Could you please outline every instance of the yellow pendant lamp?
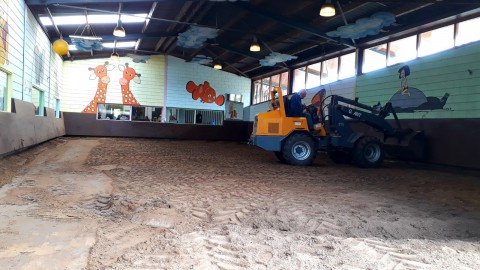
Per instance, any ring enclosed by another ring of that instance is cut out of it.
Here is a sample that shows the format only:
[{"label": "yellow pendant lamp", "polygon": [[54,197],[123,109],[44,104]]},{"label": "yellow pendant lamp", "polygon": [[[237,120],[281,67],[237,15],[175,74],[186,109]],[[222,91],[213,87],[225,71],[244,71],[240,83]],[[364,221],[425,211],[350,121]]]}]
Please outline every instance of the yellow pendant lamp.
[{"label": "yellow pendant lamp", "polygon": [[57,40],[53,43],[53,49],[56,53],[60,55],[64,55],[68,54],[69,50],[68,43],[64,40],[61,38]]}]

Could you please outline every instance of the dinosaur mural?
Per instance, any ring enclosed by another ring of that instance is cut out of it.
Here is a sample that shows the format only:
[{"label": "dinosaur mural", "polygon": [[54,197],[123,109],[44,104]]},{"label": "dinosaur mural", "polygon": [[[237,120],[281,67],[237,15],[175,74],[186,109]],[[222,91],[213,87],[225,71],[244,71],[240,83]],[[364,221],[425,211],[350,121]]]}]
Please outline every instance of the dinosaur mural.
[{"label": "dinosaur mural", "polygon": [[186,86],[186,90],[190,93],[192,94],[192,99],[196,100],[200,98],[200,101],[206,103],[211,103],[215,102],[218,106],[222,106],[223,105],[225,101],[225,97],[222,95],[216,95],[216,91],[211,87],[209,82],[205,81],[203,84],[197,85],[192,81],[189,81]]},{"label": "dinosaur mural", "polygon": [[399,79],[401,79],[400,89],[391,97],[389,101],[397,113],[412,113],[416,111],[435,110],[443,109],[450,95],[449,93],[445,93],[441,98],[431,96],[427,97],[421,90],[417,88],[411,87],[408,84],[407,78],[410,74],[410,69],[408,65],[405,65],[398,70],[399,75]]}]

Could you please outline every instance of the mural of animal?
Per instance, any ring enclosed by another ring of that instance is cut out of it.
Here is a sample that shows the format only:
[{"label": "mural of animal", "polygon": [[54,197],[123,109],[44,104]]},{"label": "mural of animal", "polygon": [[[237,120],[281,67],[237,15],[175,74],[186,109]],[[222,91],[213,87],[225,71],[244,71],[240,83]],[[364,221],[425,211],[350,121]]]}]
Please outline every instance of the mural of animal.
[{"label": "mural of animal", "polygon": [[[408,65],[405,65],[398,70],[399,75],[399,79],[401,79],[401,85],[400,90],[395,93],[390,99],[389,101],[394,109],[398,113],[412,113],[416,111],[425,110],[436,110],[443,109],[450,95],[449,93],[445,93],[443,97],[441,98],[429,96],[427,97],[424,92],[419,89],[412,87],[408,86],[407,78],[410,74],[410,69]],[[379,104],[375,105],[379,107]]]},{"label": "mural of animal", "polygon": [[189,81],[186,86],[186,90],[190,93],[192,94],[192,99],[196,100],[200,98],[201,102],[207,103],[211,103],[215,102],[218,106],[222,106],[223,105],[225,101],[225,97],[222,95],[217,96],[215,90],[211,87],[209,82],[205,80],[204,84],[196,85],[193,81]]},{"label": "mural of animal", "polygon": [[125,63],[125,65],[120,65],[118,66],[120,71],[123,71],[123,77],[119,80],[122,90],[122,100],[124,105],[140,105],[135,98],[133,94],[130,90],[130,82],[132,79],[135,83],[140,84],[141,82],[140,78],[141,74],[136,73],[136,72],[133,68],[129,67],[128,63]]},{"label": "mural of animal", "polygon": [[0,64],[7,64],[9,63],[8,58],[8,33],[9,33],[7,16],[8,14],[8,5],[6,1],[4,0],[0,0]]},{"label": "mural of animal", "polygon": [[105,103],[108,83],[110,82],[110,78],[108,75],[108,71],[114,70],[115,66],[110,64],[107,60],[104,64],[96,66],[95,68],[88,68],[89,71],[94,71],[90,75],[89,80],[93,80],[98,77],[98,84],[96,93],[94,97],[90,103],[86,106],[82,113],[88,113],[93,114],[97,112],[97,103]]}]

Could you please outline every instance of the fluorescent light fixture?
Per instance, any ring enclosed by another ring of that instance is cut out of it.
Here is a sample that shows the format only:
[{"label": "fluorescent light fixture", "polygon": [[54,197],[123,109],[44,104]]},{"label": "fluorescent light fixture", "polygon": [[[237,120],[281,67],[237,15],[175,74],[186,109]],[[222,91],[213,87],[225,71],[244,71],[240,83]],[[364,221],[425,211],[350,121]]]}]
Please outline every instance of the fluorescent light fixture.
[{"label": "fluorescent light fixture", "polygon": [[[54,16],[53,19],[56,25],[71,25],[86,24],[86,19],[84,15],[77,15],[73,16]],[[51,26],[52,22],[49,17],[40,17],[40,20],[44,26]]]},{"label": "fluorescent light fixture", "polygon": [[68,44],[69,50],[70,51],[77,51],[77,49],[75,45],[71,44],[69,46]]},{"label": "fluorescent light fixture", "polygon": [[50,18],[48,17],[41,17],[39,18],[41,23],[43,24],[41,25],[47,26],[51,26],[52,24],[52,22]]},{"label": "fluorescent light fixture", "polygon": [[[53,19],[56,25],[65,25],[86,24],[85,15],[75,15],[73,16],[53,16]],[[117,15],[87,15],[89,24],[114,24],[118,22],[119,16]],[[126,15],[121,15],[120,19],[122,20],[122,23],[142,23],[146,21],[148,14],[144,13],[140,13],[136,14]],[[45,26],[51,26],[53,25],[50,17],[44,16],[39,18],[41,23]]]},{"label": "fluorescent light fixture", "polygon": [[320,12],[320,16],[325,17],[331,17],[335,15],[336,14],[335,9],[332,3],[331,4],[331,0],[326,0],[324,5],[321,8]]},{"label": "fluorescent light fixture", "polygon": [[221,70],[222,69],[222,65],[218,63],[217,63],[215,64],[214,65],[214,69]]},{"label": "fluorescent light fixture", "polygon": [[110,24],[117,23],[119,16],[117,15],[87,15],[89,24],[101,24],[99,23],[108,24],[106,23]]},{"label": "fluorescent light fixture", "polygon": [[117,42],[115,47],[114,42],[104,43],[102,45],[107,48],[115,48],[113,47],[120,48],[130,48],[135,46],[136,42],[137,41],[124,41],[120,42]]},{"label": "fluorescent light fixture", "polygon": [[140,13],[142,14],[135,14],[129,15],[123,14],[121,15],[121,19],[123,23],[142,23],[146,21],[146,17],[149,15],[145,13]]},{"label": "fluorescent light fixture", "polygon": [[102,40],[102,38],[101,37],[91,36],[85,36],[73,35],[69,35],[70,38],[84,39],[87,40]]}]

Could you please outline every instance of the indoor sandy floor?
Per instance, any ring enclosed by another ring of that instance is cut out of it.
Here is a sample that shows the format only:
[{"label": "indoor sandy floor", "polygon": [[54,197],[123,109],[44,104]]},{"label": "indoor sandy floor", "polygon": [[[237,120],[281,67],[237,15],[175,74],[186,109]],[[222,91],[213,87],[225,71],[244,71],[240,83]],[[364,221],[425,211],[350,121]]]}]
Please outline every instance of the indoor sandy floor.
[{"label": "indoor sandy floor", "polygon": [[335,165],[320,153],[312,167],[295,167],[279,163],[272,153],[240,143],[223,142],[98,138],[59,138],[18,154],[0,160],[0,269],[351,269],[480,269],[480,174],[476,171],[388,162],[380,169],[362,169],[348,165]]}]

